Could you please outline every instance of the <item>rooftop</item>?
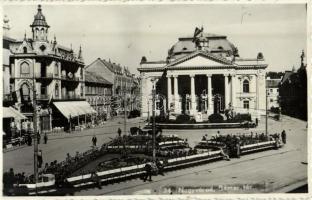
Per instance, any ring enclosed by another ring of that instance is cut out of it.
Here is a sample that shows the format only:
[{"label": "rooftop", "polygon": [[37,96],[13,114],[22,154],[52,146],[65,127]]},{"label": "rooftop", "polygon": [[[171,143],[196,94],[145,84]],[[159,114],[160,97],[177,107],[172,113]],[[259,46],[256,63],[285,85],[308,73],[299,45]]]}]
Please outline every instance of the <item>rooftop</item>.
[{"label": "rooftop", "polygon": [[113,84],[101,76],[94,72],[86,71],[85,72],[85,82],[96,83],[100,84],[113,85]]}]

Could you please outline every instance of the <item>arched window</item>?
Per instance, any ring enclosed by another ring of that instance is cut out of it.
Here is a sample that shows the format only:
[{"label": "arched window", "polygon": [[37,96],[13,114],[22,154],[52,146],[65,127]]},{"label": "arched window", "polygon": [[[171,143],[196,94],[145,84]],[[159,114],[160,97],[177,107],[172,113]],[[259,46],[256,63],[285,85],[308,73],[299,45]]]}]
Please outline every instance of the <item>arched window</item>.
[{"label": "arched window", "polygon": [[243,83],[243,92],[245,93],[249,93],[249,81],[248,80],[244,80]]},{"label": "arched window", "polygon": [[22,97],[21,95],[22,100],[26,101],[30,100],[30,90],[29,86],[25,83],[24,84],[23,83],[21,87],[22,89],[22,95],[21,93]]},{"label": "arched window", "polygon": [[30,67],[28,63],[27,62],[23,62],[20,66],[20,71],[21,75],[29,75],[30,73]]},{"label": "arched window", "polygon": [[59,87],[57,83],[55,86],[55,97],[59,97]]},{"label": "arched window", "polygon": [[23,47],[23,53],[27,53],[27,47]]}]

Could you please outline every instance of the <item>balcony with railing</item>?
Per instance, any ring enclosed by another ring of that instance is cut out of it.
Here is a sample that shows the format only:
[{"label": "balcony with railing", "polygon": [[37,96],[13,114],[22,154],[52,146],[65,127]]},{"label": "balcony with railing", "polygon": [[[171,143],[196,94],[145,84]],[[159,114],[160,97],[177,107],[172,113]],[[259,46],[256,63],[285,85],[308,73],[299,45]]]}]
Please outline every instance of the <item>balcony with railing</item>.
[{"label": "balcony with railing", "polygon": [[28,74],[20,74],[19,76],[11,77],[14,78],[29,78],[33,79],[31,78],[42,79],[56,79],[61,77],[57,74],[51,73],[44,73],[46,74],[39,73],[35,73],[34,75],[30,73]]},{"label": "balcony with railing", "polygon": [[238,95],[236,96],[243,98],[251,98],[256,96],[256,93],[254,92],[241,92],[236,94]]},{"label": "balcony with railing", "polygon": [[37,96],[38,100],[48,100],[49,99],[49,95],[45,94],[40,94]]},{"label": "balcony with railing", "polygon": [[73,74],[73,76],[63,75],[61,77],[62,80],[67,81],[79,81],[79,77],[75,77]]}]

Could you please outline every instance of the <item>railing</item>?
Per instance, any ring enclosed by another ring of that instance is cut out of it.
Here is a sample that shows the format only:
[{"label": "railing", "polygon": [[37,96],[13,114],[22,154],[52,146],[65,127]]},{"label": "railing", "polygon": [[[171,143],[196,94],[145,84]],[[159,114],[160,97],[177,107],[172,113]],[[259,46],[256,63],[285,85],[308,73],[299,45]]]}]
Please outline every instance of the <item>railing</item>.
[{"label": "railing", "polygon": [[65,94],[67,95],[63,95],[62,94],[61,99],[68,100],[79,99],[83,99],[83,97],[79,95],[73,95]]},{"label": "railing", "polygon": [[47,94],[40,94],[39,96],[38,94],[38,99],[41,100],[45,100],[49,98]]},{"label": "railing", "polygon": [[65,75],[61,75],[61,79],[63,80],[70,81],[79,81],[79,77],[74,77],[76,76],[70,77],[69,77]]},{"label": "railing", "polygon": [[3,101],[13,101],[13,99],[12,95],[8,94],[7,94],[3,96]]},{"label": "railing", "polygon": [[256,93],[254,92],[250,92],[246,93],[244,92],[240,92],[242,93],[237,93],[237,96],[240,97],[255,97],[256,95]]},{"label": "railing", "polygon": [[35,73],[34,75],[30,73],[31,74],[21,74],[18,76],[12,77],[15,78],[33,78],[35,77],[37,79],[43,78],[48,79],[59,78],[61,77],[57,74],[51,73],[40,74],[42,73]]}]

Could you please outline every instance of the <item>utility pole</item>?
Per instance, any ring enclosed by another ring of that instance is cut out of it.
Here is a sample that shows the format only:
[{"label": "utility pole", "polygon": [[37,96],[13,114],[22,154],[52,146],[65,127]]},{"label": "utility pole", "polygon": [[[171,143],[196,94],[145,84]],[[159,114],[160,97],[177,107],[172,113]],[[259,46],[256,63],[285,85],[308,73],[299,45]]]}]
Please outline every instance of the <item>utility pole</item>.
[{"label": "utility pole", "polygon": [[265,107],[266,115],[265,130],[266,134],[268,134],[268,91],[266,88],[266,109]]},{"label": "utility pole", "polygon": [[157,161],[156,160],[156,143],[155,145],[156,139],[156,130],[155,115],[155,92],[156,94],[155,86],[153,86],[152,95],[152,115],[153,121],[152,128],[152,132],[153,136],[152,134],[153,144],[153,162]]},{"label": "utility pole", "polygon": [[35,71],[33,66],[33,120],[34,138],[34,167],[35,185],[35,190],[37,195],[37,191],[38,175],[38,141],[37,124],[37,115],[36,92],[36,88]]}]

